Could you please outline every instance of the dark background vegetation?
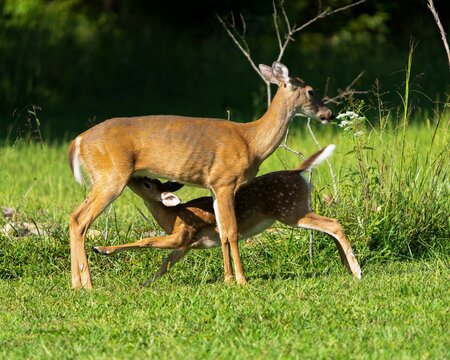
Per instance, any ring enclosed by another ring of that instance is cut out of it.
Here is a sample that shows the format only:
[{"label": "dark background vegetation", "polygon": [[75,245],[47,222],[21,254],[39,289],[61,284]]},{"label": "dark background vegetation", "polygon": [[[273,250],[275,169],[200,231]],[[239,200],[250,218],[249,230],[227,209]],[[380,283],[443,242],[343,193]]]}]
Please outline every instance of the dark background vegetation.
[{"label": "dark background vegetation", "polygon": [[[32,104],[43,109],[37,113],[44,135],[62,138],[71,136],[104,119],[115,116],[153,114],[177,114],[214,117],[225,117],[228,109],[235,121],[248,121],[260,115],[265,105],[264,85],[226,34],[214,15],[243,14],[247,22],[247,37],[255,62],[271,64],[278,52],[272,17],[272,2],[267,0],[221,1],[208,0],[176,2],[161,0],[0,0],[0,140],[11,134],[12,138],[28,124]],[[408,49],[412,38],[416,43],[412,71],[412,101],[416,112],[429,112],[448,97],[450,79],[446,56],[438,30],[424,0],[379,0],[371,1],[319,21],[297,35],[282,60],[296,74],[309,81],[322,96],[328,82],[328,94],[335,94],[338,88],[344,88],[361,70],[366,72],[356,88],[372,90],[378,78],[384,102],[395,111],[401,105],[401,94],[404,81]],[[286,0],[285,7],[292,23],[301,24],[317,15],[319,2],[315,0]],[[445,29],[449,31],[449,1],[437,0],[435,4]],[[348,0],[322,0],[322,7],[338,7],[352,2]],[[371,105],[375,95],[366,95],[366,105]]]}]

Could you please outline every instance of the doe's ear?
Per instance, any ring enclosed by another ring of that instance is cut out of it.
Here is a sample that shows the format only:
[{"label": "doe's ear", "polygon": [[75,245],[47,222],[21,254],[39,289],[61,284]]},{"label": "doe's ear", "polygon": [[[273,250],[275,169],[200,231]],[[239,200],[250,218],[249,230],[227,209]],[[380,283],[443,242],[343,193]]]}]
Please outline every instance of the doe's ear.
[{"label": "doe's ear", "polygon": [[272,71],[274,75],[274,76],[278,81],[279,82],[285,83],[289,83],[290,80],[288,68],[283,64],[277,61],[272,64]]},{"label": "doe's ear", "polygon": [[161,201],[164,205],[168,207],[172,207],[178,205],[181,201],[178,196],[170,192],[165,192],[161,193]]},{"label": "doe's ear", "polygon": [[275,77],[273,72],[272,68],[268,66],[263,64],[259,64],[259,69],[265,79],[274,84],[279,84],[279,83]]}]

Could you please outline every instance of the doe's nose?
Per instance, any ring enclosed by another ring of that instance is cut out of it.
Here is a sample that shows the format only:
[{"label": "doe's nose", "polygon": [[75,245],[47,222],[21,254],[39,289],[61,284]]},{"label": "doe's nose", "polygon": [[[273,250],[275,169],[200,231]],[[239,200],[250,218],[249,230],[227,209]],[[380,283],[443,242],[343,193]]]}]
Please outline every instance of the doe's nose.
[{"label": "doe's nose", "polygon": [[334,119],[335,117],[331,110],[327,109],[321,109],[323,110],[319,111],[318,117],[320,120],[329,121]]}]

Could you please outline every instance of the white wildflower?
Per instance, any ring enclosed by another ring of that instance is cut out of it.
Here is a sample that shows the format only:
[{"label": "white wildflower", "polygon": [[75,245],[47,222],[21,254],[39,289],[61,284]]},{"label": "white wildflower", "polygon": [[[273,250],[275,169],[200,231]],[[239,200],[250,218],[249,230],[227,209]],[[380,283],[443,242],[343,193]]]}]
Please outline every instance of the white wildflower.
[{"label": "white wildflower", "polygon": [[337,125],[342,128],[343,127],[345,127],[352,124],[350,121],[347,120],[343,120]]},{"label": "white wildflower", "polygon": [[351,120],[356,119],[360,116],[356,113],[352,111],[347,111],[347,112],[339,114],[336,118],[340,120],[341,119],[347,119],[347,118]]}]

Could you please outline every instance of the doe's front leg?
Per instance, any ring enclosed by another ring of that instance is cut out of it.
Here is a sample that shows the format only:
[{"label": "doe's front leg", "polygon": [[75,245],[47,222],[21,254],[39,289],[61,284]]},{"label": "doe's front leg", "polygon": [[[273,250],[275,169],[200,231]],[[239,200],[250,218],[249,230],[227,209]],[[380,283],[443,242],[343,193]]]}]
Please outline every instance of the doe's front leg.
[{"label": "doe's front leg", "polygon": [[221,240],[224,263],[225,277],[225,283],[231,283],[233,278],[230,255],[230,248],[234,263],[236,278],[236,282],[240,285],[246,285],[247,283],[240,257],[238,243],[238,232],[234,206],[234,197],[235,191],[234,187],[227,187],[214,191],[214,210]]}]

